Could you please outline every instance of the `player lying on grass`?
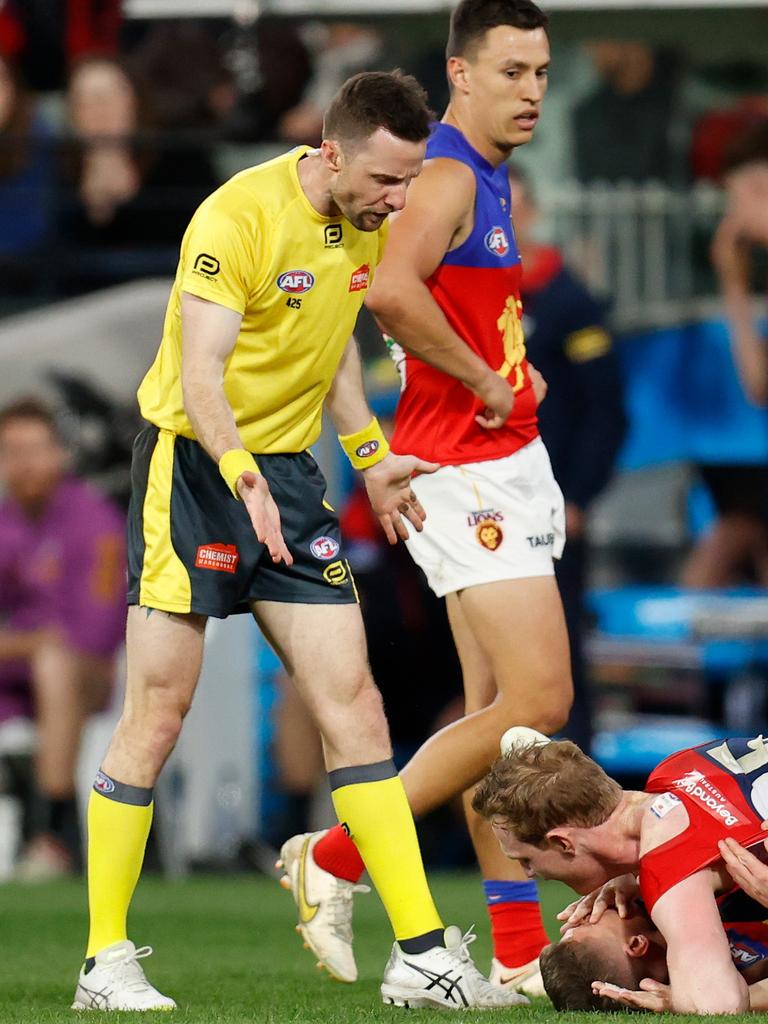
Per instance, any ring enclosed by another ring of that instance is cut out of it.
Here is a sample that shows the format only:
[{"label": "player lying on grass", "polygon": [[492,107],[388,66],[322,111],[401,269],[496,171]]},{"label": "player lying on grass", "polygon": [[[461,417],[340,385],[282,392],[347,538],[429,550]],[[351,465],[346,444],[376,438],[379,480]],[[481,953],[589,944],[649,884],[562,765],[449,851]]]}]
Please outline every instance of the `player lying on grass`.
[{"label": "player lying on grass", "polygon": [[[613,880],[595,892],[572,904],[559,915],[563,922],[561,940],[547,947],[541,954],[540,963],[545,989],[557,1010],[617,1010],[619,1006],[663,1012],[671,1011],[671,992],[667,963],[667,943],[648,915],[639,898],[639,886],[635,875],[630,874]],[[768,925],[765,921],[765,908],[737,887],[717,898],[717,907],[734,965],[749,987],[750,1008],[755,1011],[768,1009]]]},{"label": "player lying on grass", "polygon": [[673,754],[653,770],[643,792],[625,791],[573,743],[527,738],[511,745],[480,784],[472,801],[476,811],[489,819],[505,855],[520,860],[529,874],[562,880],[584,895],[623,874],[637,873],[641,896],[651,920],[666,943],[669,986],[665,1006],[674,1013],[742,1013],[751,1006],[747,984],[735,967],[715,896],[730,891],[734,883],[722,859],[719,842],[729,837],[748,847],[765,837],[760,827],[768,804],[768,746],[761,738],[719,740]]}]

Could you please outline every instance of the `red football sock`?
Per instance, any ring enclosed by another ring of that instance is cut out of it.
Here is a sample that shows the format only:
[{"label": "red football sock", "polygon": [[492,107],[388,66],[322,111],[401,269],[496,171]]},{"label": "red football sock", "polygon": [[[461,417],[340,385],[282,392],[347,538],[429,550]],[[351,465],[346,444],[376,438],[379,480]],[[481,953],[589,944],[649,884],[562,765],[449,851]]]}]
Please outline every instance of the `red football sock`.
[{"label": "red football sock", "polygon": [[512,968],[523,966],[538,956],[549,940],[543,926],[539,902],[501,902],[488,905],[488,911],[490,915],[494,957],[507,967]]},{"label": "red football sock", "polygon": [[312,852],[316,864],[336,877],[355,883],[359,881],[365,869],[364,863],[354,843],[347,835],[341,825],[335,825],[315,845]]}]

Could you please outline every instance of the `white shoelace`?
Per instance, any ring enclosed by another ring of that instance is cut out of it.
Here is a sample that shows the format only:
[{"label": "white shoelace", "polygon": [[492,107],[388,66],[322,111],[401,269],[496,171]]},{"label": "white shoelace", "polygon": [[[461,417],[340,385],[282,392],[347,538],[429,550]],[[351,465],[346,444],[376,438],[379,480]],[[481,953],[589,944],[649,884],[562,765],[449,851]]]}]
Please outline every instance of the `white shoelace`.
[{"label": "white shoelace", "polygon": [[370,887],[364,884],[350,882],[337,878],[333,894],[329,901],[329,914],[333,931],[344,942],[351,944],[353,940],[351,921],[352,917],[352,911],[351,904],[355,893],[370,893]]},{"label": "white shoelace", "polygon": [[150,945],[137,948],[134,952],[123,959],[105,965],[114,972],[115,976],[126,988],[138,992],[153,989],[137,961],[152,955],[153,949]]}]

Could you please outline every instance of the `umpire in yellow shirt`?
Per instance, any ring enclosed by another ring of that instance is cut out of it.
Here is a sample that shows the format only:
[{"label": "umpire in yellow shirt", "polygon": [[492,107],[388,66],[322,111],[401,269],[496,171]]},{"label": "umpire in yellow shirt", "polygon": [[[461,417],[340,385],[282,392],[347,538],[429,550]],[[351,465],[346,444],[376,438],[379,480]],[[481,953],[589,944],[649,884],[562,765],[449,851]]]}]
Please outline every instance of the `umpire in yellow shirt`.
[{"label": "umpire in yellow shirt", "polygon": [[[404,519],[419,531],[425,515],[409,484],[414,471],[430,472],[435,466],[392,453],[365,400],[359,358],[351,332],[384,245],[387,215],[404,207],[408,185],[421,169],[430,123],[423,92],[414,80],[398,73],[363,73],[345,83],[328,109],[321,149],[302,147],[238,174],[202,203],[184,237],[158,355],[138,391],[141,411],[150,424],[136,439],[129,529],[128,664],[125,708],[93,787],[88,811],[90,936],[73,1006],[78,1009],[145,1010],[176,1006],[148,982],[138,961],[152,951],[128,941],[125,918],[141,868],[152,815],[152,788],[178,737],[200,673],[206,618],[251,610],[303,696],[321,728],[336,813],[357,843],[390,917],[397,942],[381,990],[389,1001],[456,1006],[498,1004],[451,928],[445,932],[426,883],[411,813],[393,761],[381,699],[368,668],[362,621],[335,514],[324,498],[325,481],[308,449],[320,435],[323,405],[327,407],[353,465],[363,471],[370,499],[391,543],[407,535]],[[354,981],[354,963],[344,961],[348,944],[335,948],[332,912],[302,881],[295,893],[305,936],[333,975]],[[426,970],[460,979],[458,986],[429,983]],[[303,860],[291,866],[303,876]]]}]

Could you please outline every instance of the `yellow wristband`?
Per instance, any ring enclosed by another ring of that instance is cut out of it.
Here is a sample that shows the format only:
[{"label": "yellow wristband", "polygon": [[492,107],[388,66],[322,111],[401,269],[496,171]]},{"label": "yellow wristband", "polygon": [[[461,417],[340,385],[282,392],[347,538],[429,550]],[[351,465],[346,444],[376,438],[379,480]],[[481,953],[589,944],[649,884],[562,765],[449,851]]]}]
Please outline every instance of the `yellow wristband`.
[{"label": "yellow wristband", "polygon": [[367,427],[353,434],[345,435],[339,435],[339,441],[354,468],[364,470],[380,462],[389,452],[389,446],[378,421],[374,416]]},{"label": "yellow wristband", "polygon": [[245,449],[237,448],[226,451],[221,457],[218,464],[220,473],[236,499],[241,499],[237,490],[237,483],[243,472],[261,473],[253,455]]}]

